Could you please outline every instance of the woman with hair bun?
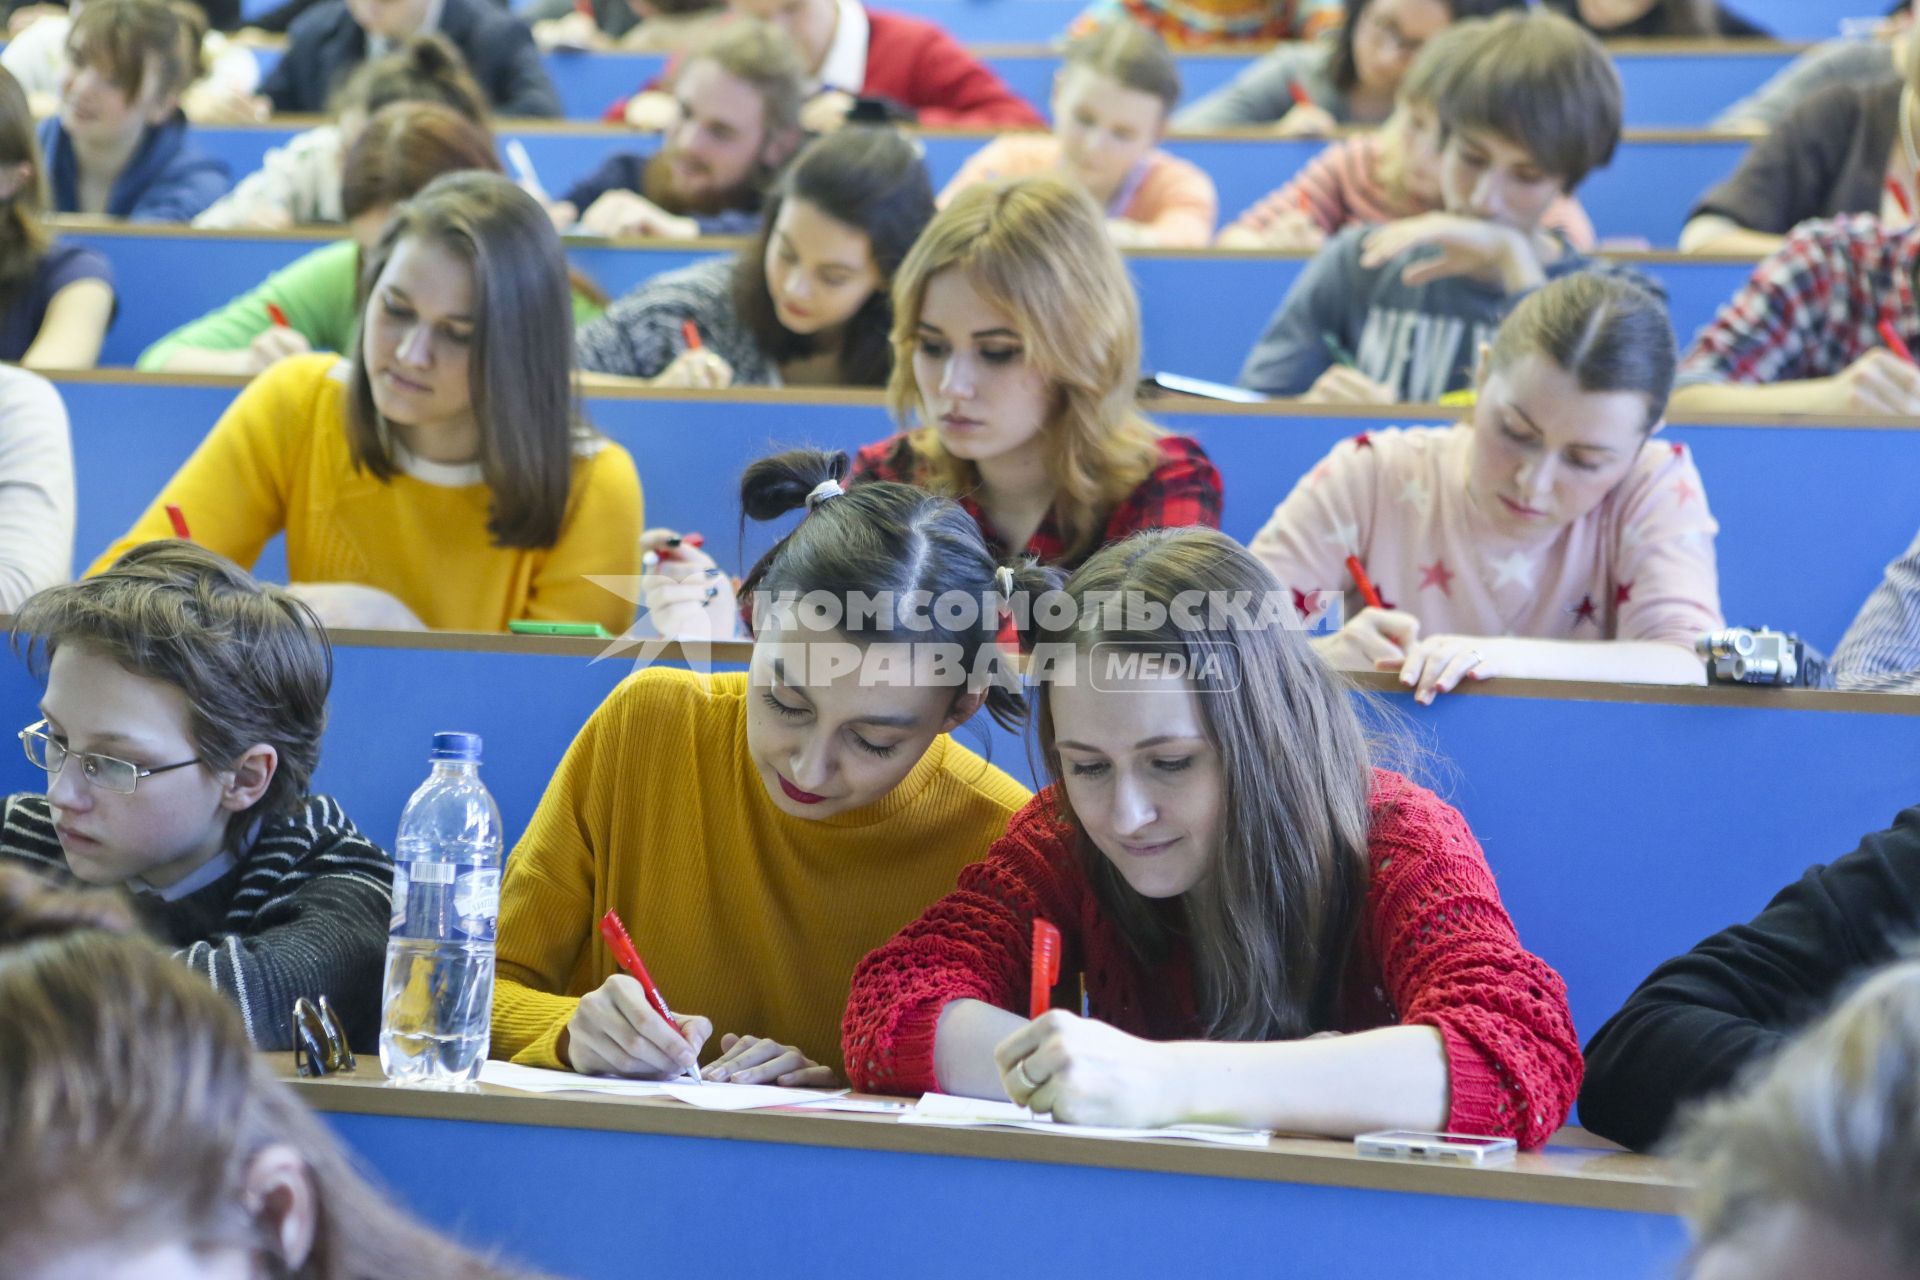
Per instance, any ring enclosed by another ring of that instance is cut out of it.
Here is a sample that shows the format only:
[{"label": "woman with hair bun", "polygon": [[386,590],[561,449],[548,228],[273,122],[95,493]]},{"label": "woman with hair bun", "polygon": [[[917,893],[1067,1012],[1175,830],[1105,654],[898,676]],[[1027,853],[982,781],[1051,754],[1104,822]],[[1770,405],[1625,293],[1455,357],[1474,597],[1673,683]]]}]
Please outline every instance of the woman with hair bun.
[{"label": "woman with hair bun", "polygon": [[[1001,607],[1049,581],[1042,569],[1000,565],[961,506],[911,486],[879,482],[846,490],[847,456],[803,449],[756,461],[741,480],[741,508],[755,521],[807,513],[746,575],[754,644],[748,672],[705,675],[654,665],[623,682],[592,716],[568,750],[508,865],[502,888],[492,1054],[527,1065],[642,1078],[674,1077],[697,1063],[714,1031],[725,1033],[703,1076],[749,1083],[824,1084],[842,1075],[838,1028],[853,964],[941,894],[1029,796],[1025,787],[948,736],[983,708],[1005,726],[1025,716],[1015,677],[998,666]],[[703,551],[655,530],[648,545],[671,553],[660,569],[677,594],[668,603],[725,636],[738,616],[732,588]],[[651,1011],[637,982],[620,971],[595,925],[610,906],[621,914],[680,1021],[675,1026]],[[684,629],[655,616],[664,634]]]}]

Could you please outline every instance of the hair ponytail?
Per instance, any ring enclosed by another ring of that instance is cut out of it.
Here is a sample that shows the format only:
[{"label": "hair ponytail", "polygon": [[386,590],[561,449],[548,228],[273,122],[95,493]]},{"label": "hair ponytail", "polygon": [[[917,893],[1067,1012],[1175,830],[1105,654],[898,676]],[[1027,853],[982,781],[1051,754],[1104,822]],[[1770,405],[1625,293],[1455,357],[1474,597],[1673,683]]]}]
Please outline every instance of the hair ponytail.
[{"label": "hair ponytail", "polygon": [[[842,629],[856,645],[887,635],[917,645],[956,647],[967,675],[966,689],[976,688],[986,667],[986,709],[1001,726],[1017,730],[1026,720],[1026,702],[1010,660],[996,649],[1006,609],[1026,591],[1047,589],[1055,579],[1030,562],[1013,567],[1013,599],[1002,588],[1001,570],[974,519],[957,502],[910,485],[884,481],[857,483],[820,497],[822,485],[845,486],[851,465],[845,452],[798,448],[758,460],[747,468],[741,480],[742,537],[747,519],[766,521],[808,508],[807,516],[753,565],[742,582],[741,595],[757,624],[761,615],[753,606],[824,593],[847,606],[849,626]],[[884,602],[853,627],[853,603]],[[966,610],[947,615],[937,602],[967,603]]]}]

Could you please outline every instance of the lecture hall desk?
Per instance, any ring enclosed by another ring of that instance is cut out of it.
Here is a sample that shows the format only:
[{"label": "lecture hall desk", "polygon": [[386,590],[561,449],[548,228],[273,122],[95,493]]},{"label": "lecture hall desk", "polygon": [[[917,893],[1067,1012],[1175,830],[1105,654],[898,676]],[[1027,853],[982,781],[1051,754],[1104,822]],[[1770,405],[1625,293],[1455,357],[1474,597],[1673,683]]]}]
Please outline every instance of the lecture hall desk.
[{"label": "lecture hall desk", "polygon": [[[1653,245],[1673,245],[1697,195],[1733,171],[1750,144],[1748,139],[1688,130],[1645,130],[1628,134],[1610,166],[1588,177],[1577,194],[1602,235],[1639,238]],[[1243,133],[1170,137],[1166,149],[1203,167],[1216,182],[1222,219],[1230,220],[1286,181],[1323,147],[1324,143]],[[523,143],[544,186],[557,197],[616,152],[650,152],[658,137],[578,122],[500,121],[498,137]],[[269,147],[283,145],[296,130],[318,122],[316,118],[286,118],[268,125],[197,128],[194,140],[204,151],[227,162],[237,178],[257,168]],[[971,155],[995,135],[981,130],[921,130],[928,168],[936,190],[944,186]]]},{"label": "lecture hall desk", "polygon": [[846,1277],[1160,1277],[1417,1275],[1464,1280],[1551,1275],[1561,1280],[1671,1277],[1686,1245],[1679,1213],[1686,1189],[1661,1161],[1601,1147],[1578,1130],[1562,1130],[1558,1144],[1487,1170],[1405,1165],[1356,1157],[1349,1142],[1276,1138],[1264,1149],[1209,1147],[1174,1141],[1118,1141],[902,1125],[887,1116],[772,1111],[717,1113],[663,1101],[523,1094],[486,1088],[469,1095],[385,1088],[370,1054],[354,1075],[293,1084],[408,1207],[464,1240],[580,1280],[625,1280],[687,1271]]},{"label": "lecture hall desk", "polygon": [[[102,366],[131,366],[146,347],[178,326],[226,304],[281,267],[334,237],[325,230],[231,233],[102,225],[98,220],[68,220],[62,234],[104,252],[116,267],[119,312],[101,353]],[[1130,250],[1125,257],[1141,301],[1143,343],[1148,367],[1224,382],[1233,382],[1245,358],[1308,259],[1297,252],[1210,250]],[[1675,327],[1683,344],[1746,281],[1754,265],[1751,258],[1655,252],[1623,253],[1615,257],[1658,280],[1666,290]],[[612,242],[569,237],[569,260],[612,296],[619,297],[650,277],[741,246],[738,240]]]}]

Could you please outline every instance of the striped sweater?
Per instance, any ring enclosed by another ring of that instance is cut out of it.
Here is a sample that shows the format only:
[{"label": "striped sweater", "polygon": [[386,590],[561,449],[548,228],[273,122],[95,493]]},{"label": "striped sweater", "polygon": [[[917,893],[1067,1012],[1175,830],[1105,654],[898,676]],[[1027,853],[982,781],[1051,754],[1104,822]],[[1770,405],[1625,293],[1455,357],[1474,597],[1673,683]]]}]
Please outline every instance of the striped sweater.
[{"label": "striped sweater", "polygon": [[[290,1012],[296,997],[327,995],[356,1050],[372,1047],[378,1034],[381,976],[389,918],[392,866],[387,853],[364,837],[333,798],[313,795],[299,810],[264,823],[227,872],[171,902],[152,892],[135,891],[133,903],[150,932],[236,1004],[256,1047],[268,1050],[291,1049]],[[0,854],[63,883],[76,884],[56,834],[45,795],[24,793],[6,796]]]}]

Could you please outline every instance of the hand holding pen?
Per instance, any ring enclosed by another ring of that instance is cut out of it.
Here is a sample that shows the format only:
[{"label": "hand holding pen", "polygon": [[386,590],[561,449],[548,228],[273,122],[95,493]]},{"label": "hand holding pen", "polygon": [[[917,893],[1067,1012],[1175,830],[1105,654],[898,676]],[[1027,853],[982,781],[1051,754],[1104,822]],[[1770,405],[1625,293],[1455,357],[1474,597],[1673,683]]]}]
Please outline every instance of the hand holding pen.
[{"label": "hand holding pen", "polygon": [[[713,1032],[710,1020],[700,1016],[674,1017],[629,941],[623,958],[603,924],[618,964],[631,964],[629,971],[616,973],[582,998],[566,1028],[562,1056],[576,1072],[587,1074],[663,1079],[685,1076],[698,1083],[698,1052]],[[609,913],[620,937],[626,937],[617,917]]]}]

